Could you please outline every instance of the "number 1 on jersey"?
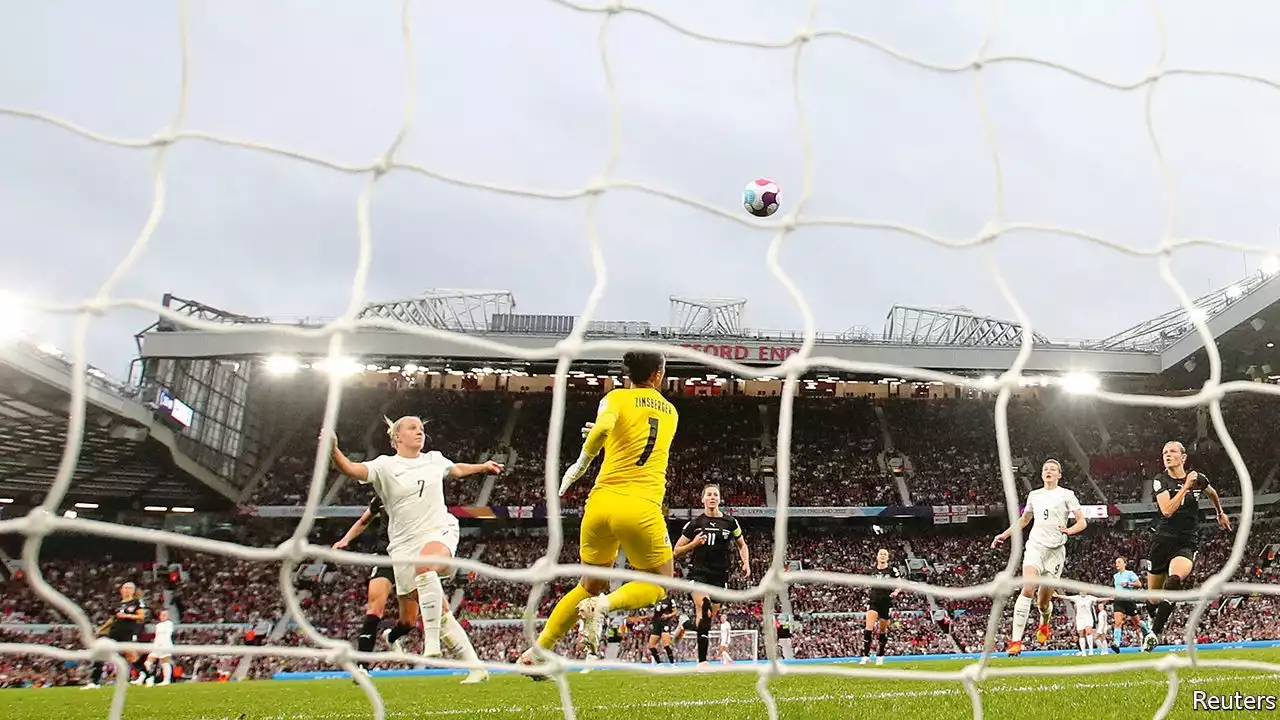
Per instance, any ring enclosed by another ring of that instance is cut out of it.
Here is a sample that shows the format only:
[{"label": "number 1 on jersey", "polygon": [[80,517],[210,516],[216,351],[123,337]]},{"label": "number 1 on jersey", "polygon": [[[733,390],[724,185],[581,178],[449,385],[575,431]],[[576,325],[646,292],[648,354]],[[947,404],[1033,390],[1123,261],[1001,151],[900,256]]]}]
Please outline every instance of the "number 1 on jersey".
[{"label": "number 1 on jersey", "polygon": [[657,417],[651,417],[647,420],[649,429],[646,444],[636,463],[636,466],[644,466],[650,457],[656,445],[659,427],[659,421]]}]

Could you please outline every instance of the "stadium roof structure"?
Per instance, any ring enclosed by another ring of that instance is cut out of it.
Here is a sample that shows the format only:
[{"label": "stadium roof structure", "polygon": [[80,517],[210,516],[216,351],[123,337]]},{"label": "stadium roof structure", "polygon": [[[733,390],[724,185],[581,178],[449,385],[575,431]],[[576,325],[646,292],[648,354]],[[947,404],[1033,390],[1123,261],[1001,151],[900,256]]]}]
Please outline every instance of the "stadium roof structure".
[{"label": "stadium roof structure", "polygon": [[[884,340],[908,344],[991,347],[1019,347],[1022,341],[1023,327],[1014,322],[976,314],[967,308],[924,308],[900,305],[895,305],[886,318]],[[1052,345],[1051,341],[1039,333],[1033,332],[1033,342],[1037,345]]]},{"label": "stadium roof structure", "polygon": [[[1021,342],[1022,328],[1015,322],[981,315],[963,308],[927,308],[895,304],[879,336],[858,327],[840,333],[818,332],[814,355],[859,362],[984,374],[1000,372],[1011,366]],[[492,297],[486,323],[464,323],[444,312],[419,313],[413,323],[455,331],[454,337],[432,338],[384,329],[366,329],[348,336],[346,351],[356,357],[428,364],[435,360],[475,360],[493,364],[515,360],[494,349],[467,342],[467,338],[501,342],[535,354],[535,360],[554,360],[554,345],[568,333],[575,319],[571,316],[500,315],[516,303],[503,291],[450,291],[463,298]],[[1203,344],[1186,311],[1176,310],[1099,341],[1059,342],[1035,332],[1028,372],[1057,373],[1084,371],[1107,375],[1156,376],[1174,370],[1179,382],[1198,379],[1204,372]],[[740,325],[745,301],[737,298],[671,298],[673,317],[680,321],[668,327],[651,327],[648,323],[593,321],[585,334],[589,340],[628,340],[678,345],[748,365],[776,365],[800,349],[802,332],[755,330]],[[1229,375],[1243,373],[1251,367],[1269,369],[1274,342],[1280,341],[1280,283],[1275,272],[1261,271],[1195,301],[1223,353]],[[302,337],[282,329],[232,327],[214,332],[190,330],[163,332],[156,327],[140,336],[141,355],[146,358],[253,357],[283,354],[315,358],[327,354],[326,338]],[[378,317],[393,317],[386,305],[396,305],[400,311],[440,302],[439,296],[425,296],[416,300],[370,306]],[[617,362],[616,351],[585,352],[579,360],[590,363]]]},{"label": "stadium roof structure", "polygon": [[[87,377],[87,412],[83,443],[67,502],[93,503],[106,510],[141,509],[143,504],[209,509],[231,507],[235,492],[230,485],[180,452],[175,432],[156,421],[151,410],[133,396],[137,393],[106,379],[103,374],[91,369]],[[20,341],[0,342],[0,497],[11,498],[21,503],[42,501],[54,481],[67,435],[72,365],[50,348],[39,348]]]}]

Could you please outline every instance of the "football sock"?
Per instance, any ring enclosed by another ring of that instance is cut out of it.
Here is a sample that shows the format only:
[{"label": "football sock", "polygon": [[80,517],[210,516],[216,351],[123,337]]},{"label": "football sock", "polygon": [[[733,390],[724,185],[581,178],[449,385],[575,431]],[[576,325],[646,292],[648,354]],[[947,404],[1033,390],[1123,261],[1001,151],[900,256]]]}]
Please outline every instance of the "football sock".
[{"label": "football sock", "polygon": [[364,618],[361,627],[357,640],[357,649],[361,652],[372,652],[375,646],[377,629],[381,619],[378,615],[367,614]]},{"label": "football sock", "polygon": [[1019,594],[1014,606],[1013,619],[1013,627],[1012,640],[1016,642],[1021,642],[1028,619],[1032,603],[1032,599],[1025,595]]},{"label": "football sock", "polygon": [[547,650],[553,650],[556,644],[578,620],[578,604],[592,596],[580,583],[572,589],[556,604],[537,641],[538,645]]},{"label": "football sock", "polygon": [[647,607],[656,603],[666,597],[667,592],[662,586],[650,583],[638,581],[632,581],[626,583],[607,595],[608,609],[613,610],[631,610]]},{"label": "football sock", "polygon": [[442,626],[441,630],[442,644],[460,656],[461,659],[467,662],[479,662],[478,656],[465,630],[451,612],[445,612],[442,616]]},{"label": "football sock", "polygon": [[430,657],[441,656],[440,627],[443,599],[443,588],[438,575],[435,571],[428,571],[415,576],[415,585],[418,591],[418,599],[423,630],[424,642],[423,655]]},{"label": "football sock", "polygon": [[[1153,633],[1157,635],[1161,635],[1174,608],[1173,604],[1167,600],[1162,600],[1157,607],[1153,629]],[[1164,586],[1164,590],[1175,591],[1181,589],[1182,580],[1179,576],[1173,575],[1169,575],[1166,580]]]},{"label": "football sock", "polygon": [[412,631],[412,626],[397,622],[390,631],[387,638],[389,643],[394,643]]},{"label": "football sock", "polygon": [[698,662],[707,662],[711,627],[711,618],[705,614],[697,623],[697,656]]}]

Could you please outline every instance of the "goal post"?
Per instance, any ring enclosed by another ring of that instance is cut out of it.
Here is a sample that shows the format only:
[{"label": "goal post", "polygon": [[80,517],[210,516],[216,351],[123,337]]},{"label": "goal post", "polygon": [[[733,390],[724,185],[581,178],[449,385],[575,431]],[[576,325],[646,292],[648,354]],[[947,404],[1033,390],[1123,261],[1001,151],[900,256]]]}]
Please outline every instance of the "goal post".
[{"label": "goal post", "polygon": [[[760,644],[760,634],[758,630],[752,629],[731,630],[730,635],[729,651],[731,659],[738,661],[748,660],[755,662],[759,660]],[[716,635],[715,640],[718,645],[719,639]],[[718,653],[718,648],[714,650]]]}]

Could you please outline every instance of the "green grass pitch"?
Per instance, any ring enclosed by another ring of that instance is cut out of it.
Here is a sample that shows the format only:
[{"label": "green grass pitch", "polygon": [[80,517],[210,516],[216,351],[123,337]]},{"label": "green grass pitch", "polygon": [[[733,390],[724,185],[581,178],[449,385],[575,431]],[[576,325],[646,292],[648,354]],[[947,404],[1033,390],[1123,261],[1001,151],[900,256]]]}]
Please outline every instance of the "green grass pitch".
[{"label": "green grass pitch", "polygon": [[[179,685],[162,688],[129,687],[124,717],[131,720],[351,720],[373,717],[370,705],[361,690],[348,680],[313,680]],[[768,717],[755,692],[756,674],[676,674],[666,676],[614,671],[569,676],[579,719],[719,720]],[[993,678],[980,685],[987,718],[1084,718],[1088,720],[1150,718],[1164,698],[1167,686],[1165,674],[1148,671],[1066,677]],[[791,675],[771,683],[781,717],[825,720],[865,718],[938,720],[971,717],[970,700],[960,684]],[[374,679],[392,718],[515,718],[531,720],[562,717],[556,684],[503,673],[480,685],[459,686],[459,676]],[[107,717],[112,687],[91,691],[69,688],[0,691],[0,718],[7,720],[64,720]],[[1183,669],[1177,700],[1170,718],[1187,718],[1202,714],[1192,708],[1192,693],[1280,695],[1280,675],[1220,668]],[[1280,649],[1203,651],[1201,659],[1236,658],[1264,662],[1280,662]],[[995,659],[994,666],[1070,663],[1097,664],[1135,658],[1124,657]],[[885,667],[954,671],[967,661],[936,661],[925,663],[896,663]],[[1276,713],[1230,713],[1242,717],[1280,716]]]}]

